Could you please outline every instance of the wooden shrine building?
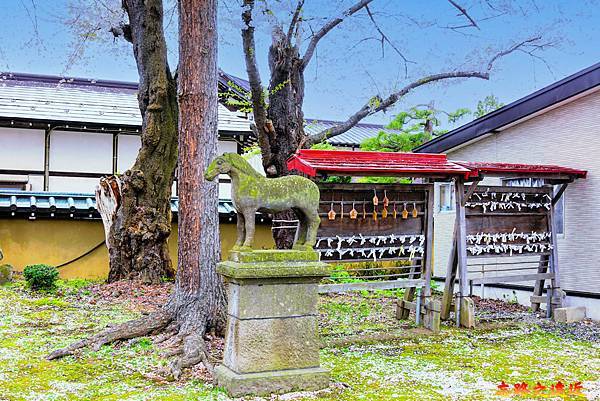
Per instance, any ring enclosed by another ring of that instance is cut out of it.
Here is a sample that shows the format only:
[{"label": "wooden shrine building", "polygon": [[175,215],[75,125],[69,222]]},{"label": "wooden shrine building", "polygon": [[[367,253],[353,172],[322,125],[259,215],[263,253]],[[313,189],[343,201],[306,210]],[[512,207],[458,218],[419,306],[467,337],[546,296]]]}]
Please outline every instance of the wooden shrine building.
[{"label": "wooden shrine building", "polygon": [[[398,318],[407,318],[410,310],[416,311],[418,324],[423,313],[424,325],[435,330],[437,317],[447,320],[453,303],[458,326],[474,327],[474,308],[469,289],[473,285],[522,281],[535,281],[535,290],[532,299],[536,308],[549,301],[550,308],[560,305],[562,299],[555,232],[552,219],[554,206],[570,182],[586,176],[586,171],[551,165],[531,165],[496,163],[470,163],[449,161],[444,154],[427,154],[318,150],[301,150],[288,160],[288,168],[312,177],[320,177],[321,196],[320,213],[322,217],[316,249],[327,262],[405,261],[409,269],[386,270],[384,275],[376,274],[371,268],[365,278],[377,278],[377,281],[346,282],[324,285],[321,292],[338,292],[365,289],[407,288],[404,298],[398,305]],[[457,211],[450,262],[441,306],[430,299],[433,251],[433,181],[455,181]],[[548,184],[563,185],[555,196],[550,187],[533,188],[523,187],[497,187],[480,185],[482,178],[491,176],[543,178]],[[323,179],[333,177],[354,177],[366,176],[412,178],[411,184],[330,183]],[[547,298],[541,296],[546,280],[550,283]],[[459,289],[455,292],[454,285],[458,277]]]}]

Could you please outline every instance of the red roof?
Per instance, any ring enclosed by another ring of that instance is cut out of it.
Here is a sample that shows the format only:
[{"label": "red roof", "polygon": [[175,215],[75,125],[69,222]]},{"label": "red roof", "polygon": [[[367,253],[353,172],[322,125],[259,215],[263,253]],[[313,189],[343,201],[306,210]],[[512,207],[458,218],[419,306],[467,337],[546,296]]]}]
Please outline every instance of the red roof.
[{"label": "red roof", "polygon": [[288,169],[294,169],[313,177],[318,174],[357,176],[363,175],[378,176],[459,176],[468,177],[470,170],[457,164],[448,161],[446,155],[442,154],[377,152],[328,150],[312,150],[302,149],[288,160]]},{"label": "red roof", "polygon": [[542,165],[524,164],[502,163],[480,162],[471,162],[455,161],[454,163],[458,164],[471,170],[470,177],[477,177],[483,174],[494,175],[500,175],[505,174],[540,177],[547,175],[562,175],[574,178],[586,178],[588,171],[553,165]]},{"label": "red roof", "polygon": [[588,171],[553,165],[537,165],[502,163],[449,161],[445,154],[409,153],[354,151],[328,150],[310,150],[302,149],[288,160],[288,169],[294,169],[313,177],[318,174],[333,175],[360,176],[393,176],[406,177],[410,176],[425,177],[451,177],[461,176],[466,179],[479,177],[483,175],[501,176],[506,175],[524,177],[532,177],[566,179],[586,178]]}]

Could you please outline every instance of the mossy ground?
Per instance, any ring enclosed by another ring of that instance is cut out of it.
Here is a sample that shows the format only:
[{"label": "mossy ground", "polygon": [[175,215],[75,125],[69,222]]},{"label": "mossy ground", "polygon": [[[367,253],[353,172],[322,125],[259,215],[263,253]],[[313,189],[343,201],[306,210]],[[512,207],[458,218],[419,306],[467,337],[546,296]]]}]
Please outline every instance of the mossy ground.
[{"label": "mossy ground", "polygon": [[[467,331],[445,327],[440,335],[404,335],[412,330],[410,324],[396,322],[393,318],[393,302],[391,298],[335,296],[321,298],[321,331],[326,343],[351,335],[387,334],[388,340],[364,342],[359,345],[331,346],[322,350],[323,365],[331,369],[334,384],[330,389],[315,393],[298,393],[287,395],[281,399],[358,400],[484,400],[507,399],[496,394],[496,386],[503,380],[510,384],[520,382],[551,384],[559,380],[567,384],[580,380],[589,397],[600,396],[600,344],[558,337],[531,326],[516,325]],[[226,394],[211,385],[189,377],[180,382],[167,382],[159,379],[156,373],[164,363],[151,341],[146,338],[114,346],[106,346],[97,352],[86,350],[77,356],[50,362],[43,358],[49,351],[95,332],[110,323],[122,322],[139,315],[120,304],[109,306],[76,301],[69,294],[75,291],[86,291],[83,283],[74,283],[71,287],[63,285],[62,296],[30,293],[19,285],[0,286],[0,400],[227,400]]]}]

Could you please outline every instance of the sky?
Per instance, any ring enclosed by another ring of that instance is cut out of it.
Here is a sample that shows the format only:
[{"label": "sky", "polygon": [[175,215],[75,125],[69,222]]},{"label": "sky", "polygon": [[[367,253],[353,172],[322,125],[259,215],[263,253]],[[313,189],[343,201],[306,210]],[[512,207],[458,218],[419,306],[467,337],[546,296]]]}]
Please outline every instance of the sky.
[{"label": "sky", "polygon": [[[437,109],[452,111],[462,107],[474,109],[477,101],[492,93],[506,104],[600,61],[600,2],[591,0],[464,0],[459,2],[477,22],[478,27],[455,28],[469,21],[445,0],[374,0],[371,7],[377,28],[363,9],[343,22],[320,41],[316,54],[307,68],[304,113],[307,118],[343,120],[377,94],[384,96],[427,74],[463,69],[482,70],[495,54],[522,40],[539,36],[546,47],[531,54],[514,52],[495,63],[490,80],[455,80],[417,89],[404,98],[392,109],[371,117],[365,121],[385,124],[399,111],[416,105],[433,103]],[[102,4],[115,8],[113,12],[91,6],[93,0],[1,0],[0,5],[0,71],[30,73],[127,81],[137,81],[137,71],[130,46],[122,41],[112,39],[107,30],[109,24],[122,18],[118,0],[102,0]],[[239,27],[239,8],[234,0],[221,0],[219,17],[219,64],[222,69],[237,76],[246,77]],[[257,54],[263,82],[268,82],[267,54],[272,24],[289,22],[289,0],[270,0],[277,20],[257,17]],[[305,0],[302,52],[312,31],[319,28],[328,18],[337,15],[351,4],[351,0]],[[167,2],[166,21],[170,65],[174,68],[177,62],[176,19],[171,5]],[[410,63],[406,64],[388,43],[384,44],[383,55],[377,26]],[[91,25],[98,27],[97,34],[82,41],[81,30]]]}]

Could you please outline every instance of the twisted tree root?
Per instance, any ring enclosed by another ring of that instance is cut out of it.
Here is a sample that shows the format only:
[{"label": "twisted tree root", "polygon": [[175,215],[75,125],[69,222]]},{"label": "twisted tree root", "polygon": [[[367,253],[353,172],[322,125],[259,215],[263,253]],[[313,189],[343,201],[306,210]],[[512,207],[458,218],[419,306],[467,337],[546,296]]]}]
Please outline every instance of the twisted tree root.
[{"label": "twisted tree root", "polygon": [[172,316],[164,311],[160,311],[141,318],[129,321],[107,329],[89,338],[74,343],[64,348],[56,350],[49,354],[45,359],[52,360],[75,354],[73,353],[82,348],[89,347],[95,351],[99,350],[103,345],[120,340],[125,340],[143,336],[159,331],[168,325],[172,320]]},{"label": "twisted tree root", "polygon": [[164,309],[146,316],[111,327],[91,337],[76,342],[66,347],[54,351],[47,356],[46,360],[53,360],[74,354],[77,350],[88,347],[95,351],[99,350],[103,345],[119,341],[126,340],[162,332],[154,342],[164,344],[169,342],[170,348],[161,355],[165,357],[177,356],[170,364],[170,373],[175,380],[180,378],[184,369],[202,362],[212,376],[214,372],[214,364],[210,361],[210,357],[203,337],[205,330],[203,323],[199,322],[195,330],[190,330],[189,324],[186,329],[186,334],[181,333],[181,325],[176,322],[172,313]]}]

